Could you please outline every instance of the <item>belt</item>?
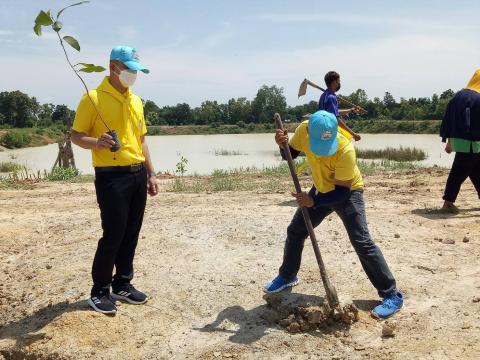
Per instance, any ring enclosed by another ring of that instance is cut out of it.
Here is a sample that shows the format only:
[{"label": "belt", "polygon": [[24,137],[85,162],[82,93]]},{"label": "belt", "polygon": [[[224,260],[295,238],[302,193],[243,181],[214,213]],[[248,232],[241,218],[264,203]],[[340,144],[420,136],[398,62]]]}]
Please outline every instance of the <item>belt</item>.
[{"label": "belt", "polygon": [[101,173],[113,173],[117,172],[132,173],[136,173],[144,169],[145,167],[143,163],[138,163],[140,164],[136,164],[125,166],[117,166],[99,167],[95,167],[95,172],[96,174]]}]

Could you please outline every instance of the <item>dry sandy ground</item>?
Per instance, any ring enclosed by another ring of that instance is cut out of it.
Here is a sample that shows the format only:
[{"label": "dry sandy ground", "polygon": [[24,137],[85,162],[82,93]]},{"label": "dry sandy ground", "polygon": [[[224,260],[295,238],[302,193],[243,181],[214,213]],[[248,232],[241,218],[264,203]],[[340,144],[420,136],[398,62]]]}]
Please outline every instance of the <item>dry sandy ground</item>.
[{"label": "dry sandy ground", "polygon": [[[163,192],[157,197],[149,200],[145,221],[137,253],[135,285],[152,295],[147,306],[119,305],[118,316],[108,317],[89,310],[85,301],[90,288],[90,266],[100,232],[99,212],[97,208],[92,184],[41,184],[28,191],[0,191],[0,353],[7,359],[287,359],[480,359],[480,207],[470,182],[462,190],[457,204],[466,210],[455,216],[442,215],[434,210],[440,205],[445,172],[434,171],[398,176],[378,175],[367,177],[366,201],[370,230],[383,251],[406,297],[405,308],[391,320],[396,327],[394,337],[382,338],[383,323],[370,317],[368,312],[375,304],[377,296],[361,268],[359,262],[337,217],[332,215],[316,230],[331,279],[344,302],[354,301],[361,310],[360,321],[349,327],[338,327],[305,334],[289,334],[269,319],[269,311],[262,297],[262,285],[274,276],[281,261],[286,228],[295,209],[287,193],[228,192],[208,194],[179,194]],[[311,245],[307,242],[300,274],[302,281],[288,296],[303,294],[306,301],[319,300],[324,295]]]}]

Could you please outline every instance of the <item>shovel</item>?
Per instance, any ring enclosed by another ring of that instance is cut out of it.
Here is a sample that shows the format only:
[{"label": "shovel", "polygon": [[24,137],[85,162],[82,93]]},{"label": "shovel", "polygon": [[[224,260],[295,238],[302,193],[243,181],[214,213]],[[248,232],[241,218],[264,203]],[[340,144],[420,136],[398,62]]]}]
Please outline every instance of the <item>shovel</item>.
[{"label": "shovel", "polygon": [[[307,79],[304,79],[300,85],[298,93],[298,97],[304,96],[305,95],[307,90],[307,86],[309,85],[322,91],[323,92],[327,91],[326,90],[314,83]],[[339,100],[343,101],[344,103],[357,109],[360,110],[361,113],[365,114],[369,113],[366,110],[359,106],[354,104],[348,100],[340,96],[337,96]]]},{"label": "shovel", "polygon": [[[316,238],[309,214],[308,209],[304,207],[301,208],[304,219],[312,244],[320,272],[322,281],[324,286],[328,303],[331,309],[337,309],[339,306],[339,301],[335,287],[330,282],[325,267],[320,251]],[[295,168],[294,164],[288,144],[287,144],[284,149],[293,182],[297,193],[301,193],[302,191]],[[276,127],[277,129],[284,130],[280,115],[277,112],[274,116]]]}]

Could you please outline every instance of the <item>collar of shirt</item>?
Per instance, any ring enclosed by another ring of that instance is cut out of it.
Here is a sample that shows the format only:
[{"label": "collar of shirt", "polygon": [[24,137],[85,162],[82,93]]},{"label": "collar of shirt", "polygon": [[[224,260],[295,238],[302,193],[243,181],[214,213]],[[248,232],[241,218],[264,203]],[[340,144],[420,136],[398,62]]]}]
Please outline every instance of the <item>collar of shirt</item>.
[{"label": "collar of shirt", "polygon": [[127,88],[127,91],[123,94],[121,93],[111,85],[110,80],[108,76],[106,76],[100,85],[97,87],[97,91],[105,92],[109,94],[119,101],[123,104],[130,102],[132,98],[132,94],[133,94],[130,88]]}]

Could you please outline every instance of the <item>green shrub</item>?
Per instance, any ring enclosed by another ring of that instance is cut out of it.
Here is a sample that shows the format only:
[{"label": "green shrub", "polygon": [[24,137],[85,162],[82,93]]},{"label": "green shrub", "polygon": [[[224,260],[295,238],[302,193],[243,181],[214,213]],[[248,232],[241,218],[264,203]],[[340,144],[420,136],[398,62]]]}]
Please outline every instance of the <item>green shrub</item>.
[{"label": "green shrub", "polygon": [[0,162],[0,172],[14,172],[19,171],[24,169],[24,166],[13,162]]},{"label": "green shrub", "polygon": [[49,181],[66,181],[71,180],[75,178],[81,174],[78,170],[79,169],[69,168],[64,168],[56,167],[51,173],[47,175],[46,179]]},{"label": "green shrub", "polygon": [[13,129],[14,130],[10,130],[2,137],[1,142],[5,147],[10,148],[20,148],[28,146],[31,143],[32,139],[31,135],[27,133],[24,131]]},{"label": "green shrub", "polygon": [[150,136],[156,136],[161,134],[161,132],[160,127],[149,126],[147,130],[147,135]]}]

